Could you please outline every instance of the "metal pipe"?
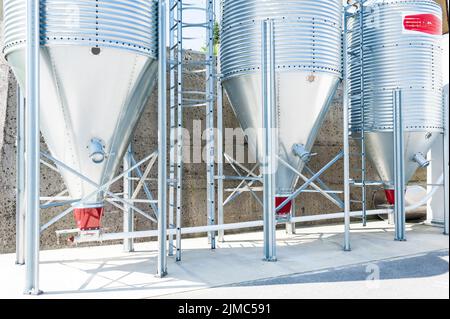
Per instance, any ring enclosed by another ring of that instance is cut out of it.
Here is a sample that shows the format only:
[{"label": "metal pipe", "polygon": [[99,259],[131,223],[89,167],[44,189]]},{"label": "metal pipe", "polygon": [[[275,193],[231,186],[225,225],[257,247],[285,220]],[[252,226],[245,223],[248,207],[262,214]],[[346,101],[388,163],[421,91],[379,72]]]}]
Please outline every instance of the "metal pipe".
[{"label": "metal pipe", "polygon": [[405,186],[404,169],[404,144],[402,108],[402,97],[401,90],[397,89],[393,91],[394,130],[394,169],[395,179],[394,183],[395,187],[395,202],[394,209],[395,231],[395,240],[400,241],[406,241],[405,226],[406,221],[405,206],[405,201],[404,197],[406,188]]},{"label": "metal pipe", "polygon": [[[132,208],[128,205],[124,205],[125,210],[123,216],[123,228],[124,232],[134,232],[134,213]],[[129,200],[131,199],[133,192],[133,181],[129,179],[132,177],[132,171],[127,172],[129,173],[123,175],[123,185],[124,199]],[[132,166],[132,145],[131,142],[124,157],[123,164],[123,170],[126,171]],[[127,239],[123,241],[123,250],[126,252],[134,252],[134,244],[133,239]]]},{"label": "metal pipe", "polygon": [[[207,226],[192,227],[182,228],[182,235],[191,234],[207,233],[212,231],[245,229],[250,228],[260,227],[264,226],[264,221],[260,220],[261,221],[254,221]],[[80,238],[76,239],[77,243],[83,242],[104,241],[134,238],[132,239],[156,237],[158,236],[158,230],[151,230],[149,231],[141,231],[130,233],[111,233],[101,234],[95,238]],[[332,213],[320,215],[302,216],[293,218],[291,222],[297,223],[339,219],[344,218],[345,215],[342,211],[338,213]],[[377,210],[371,210],[367,211],[368,216],[386,214],[391,210],[387,209],[379,209]],[[362,211],[354,211],[350,213],[350,217],[362,217]],[[173,229],[167,229],[168,234],[177,232]]]},{"label": "metal pipe", "polygon": [[444,234],[449,236],[449,174],[449,111],[450,113],[449,106],[449,88],[448,83],[444,89],[444,128],[443,147],[443,151],[444,159],[443,157],[444,191]]},{"label": "metal pipe", "polygon": [[[223,131],[223,88],[222,83],[220,78],[217,83],[217,130],[218,134],[217,143],[218,162],[217,169],[218,179],[217,183],[218,187],[218,193],[217,197],[218,205],[218,225],[224,225],[224,178],[223,180],[224,170],[223,145],[224,140]],[[224,239],[224,230],[219,230],[218,235],[218,241],[223,243]],[[220,72],[220,58],[217,64]]]},{"label": "metal pipe", "polygon": [[226,180],[244,181],[262,181],[262,178],[258,177],[239,176],[220,176],[219,179]]},{"label": "metal pipe", "polygon": [[286,230],[287,234],[292,235],[296,234],[296,224],[295,220],[296,212],[296,200],[292,201],[292,206],[290,214],[289,220],[290,221],[286,222]]},{"label": "metal pipe", "polygon": [[166,223],[167,203],[167,166],[167,143],[166,139],[167,121],[167,100],[166,91],[167,87],[166,78],[166,53],[166,0],[159,0],[158,21],[159,21],[158,36],[159,40],[158,49],[158,65],[159,69],[158,80],[158,153],[158,239],[158,254],[157,275],[162,278],[167,275],[167,227]]},{"label": "metal pipe", "polygon": [[273,20],[262,21],[262,99],[263,103],[262,108],[262,126],[264,135],[263,146],[262,145],[264,158],[261,166],[264,183],[263,203],[264,231],[264,257],[266,261],[276,261],[276,235],[275,196],[275,143],[273,134],[275,130],[274,121],[275,117],[275,72],[274,25]]},{"label": "metal pipe", "polygon": [[[325,190],[321,191],[330,194],[343,194],[343,191],[338,191],[334,190],[324,191]],[[263,187],[259,187],[251,187],[251,190],[254,192],[261,192],[263,191]],[[303,190],[302,193],[322,193],[320,192],[315,190],[307,189],[308,190]],[[223,189],[227,192],[232,192],[236,190],[233,188],[225,188],[227,189]],[[250,191],[246,188],[240,188],[239,191],[242,192],[247,192]]]},{"label": "metal pipe", "polygon": [[25,151],[25,102],[19,85],[17,85],[17,112],[16,116],[17,120],[16,157],[16,264],[21,265],[25,264],[25,200],[24,196],[25,184],[25,161],[24,157]]},{"label": "metal pipe", "polygon": [[348,62],[347,21],[347,6],[344,10],[344,33],[343,50],[344,54],[343,75],[343,82],[342,80],[343,88],[343,150],[344,154],[343,158],[344,174],[344,181],[343,179],[344,187],[344,251],[351,251],[350,236],[350,209],[351,211],[350,202],[350,165],[349,126],[349,118],[350,114],[349,107],[349,89],[348,84],[349,80],[348,73]]},{"label": "metal pipe", "polygon": [[40,104],[40,70],[39,66],[40,50],[40,0],[29,0],[27,3],[27,32],[26,55],[26,90],[27,102],[25,123],[26,127],[25,153],[26,163],[26,180],[25,184],[26,200],[26,268],[25,293],[36,295],[42,293],[39,289],[39,261],[40,239],[39,222],[40,224],[40,203],[39,199],[40,181],[40,118],[39,114]]}]

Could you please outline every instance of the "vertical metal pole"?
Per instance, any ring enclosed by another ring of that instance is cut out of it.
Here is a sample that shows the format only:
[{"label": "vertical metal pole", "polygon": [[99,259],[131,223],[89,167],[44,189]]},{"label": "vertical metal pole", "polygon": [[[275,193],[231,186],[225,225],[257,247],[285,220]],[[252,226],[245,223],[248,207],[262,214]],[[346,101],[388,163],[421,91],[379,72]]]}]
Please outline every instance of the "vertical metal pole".
[{"label": "vertical metal pole", "polygon": [[16,151],[16,264],[21,265],[25,264],[25,200],[24,196],[25,182],[25,161],[24,157],[25,149],[25,102],[19,85],[17,85],[17,112],[16,116],[17,126]]},{"label": "vertical metal pole", "polygon": [[406,241],[405,230],[405,203],[404,199],[405,191],[404,166],[404,142],[402,108],[402,97],[401,90],[396,89],[393,93],[394,119],[394,169],[395,179],[394,183],[395,187],[395,205],[394,209],[395,229],[395,240],[400,241]]},{"label": "vertical metal pole", "polygon": [[40,128],[39,124],[40,80],[39,60],[40,38],[40,14],[39,10],[40,0],[29,0],[27,3],[27,17],[26,72],[27,103],[25,123],[26,127],[26,138],[25,143],[26,155],[26,218],[26,271],[25,294],[39,294],[39,266],[40,234],[40,204],[39,200],[40,170]]},{"label": "vertical metal pole", "polygon": [[[223,175],[224,177],[223,148],[223,141],[224,137],[223,132],[223,88],[221,79],[219,79],[217,85],[217,119],[218,143],[217,147],[218,161],[218,194],[217,198],[218,204],[218,224],[223,226],[224,222],[224,182]],[[218,242],[224,242],[224,231],[222,228],[218,233]]]},{"label": "vertical metal pole", "polygon": [[445,114],[444,119],[444,127],[443,150],[444,158],[443,162],[444,186],[444,234],[449,236],[449,174],[449,110],[449,89],[448,84],[444,89],[444,110]]},{"label": "vertical metal pole", "polygon": [[[208,42],[208,52],[206,58],[209,62],[206,66],[206,86],[207,108],[206,112],[207,146],[207,201],[208,221],[208,225],[214,225],[216,221],[215,220],[215,181],[214,177],[215,173],[215,151],[214,128],[214,99],[215,87],[214,64],[214,9],[213,0],[207,0],[206,7],[207,36]],[[211,249],[216,249],[216,235],[215,231],[208,232],[208,235]]]},{"label": "vertical metal pole", "polygon": [[274,123],[275,114],[274,110],[275,106],[275,65],[274,34],[274,25],[273,20],[267,20],[262,22],[262,116],[263,123],[262,127],[264,136],[263,145],[262,144],[264,159],[261,166],[262,170],[264,185],[263,199],[264,203],[264,259],[267,261],[276,261],[276,227],[275,204],[275,143],[273,134],[275,130]]},{"label": "vertical metal pole", "polygon": [[[127,205],[126,207],[126,211],[124,211],[123,224],[123,231],[126,233],[134,231],[134,212],[132,208]],[[132,176],[132,171],[131,171],[123,176],[123,184],[124,198],[125,200],[130,199],[132,195],[134,190]],[[129,170],[132,166],[133,152],[132,145],[131,142],[124,157],[123,166],[123,170],[125,171]],[[132,238],[128,239],[124,239],[123,246],[123,250],[126,252],[134,252],[134,242]]]},{"label": "vertical metal pole", "polygon": [[166,89],[167,88],[166,77],[166,4],[165,0],[160,0],[159,3],[158,17],[159,25],[158,31],[159,35],[159,70],[158,93],[158,181],[158,256],[157,275],[162,278],[167,274],[167,225],[166,221],[167,205],[166,199],[167,183],[167,142],[166,138],[167,120],[167,108],[166,104],[167,100]]},{"label": "vertical metal pole", "polygon": [[347,27],[347,13],[345,9],[344,14],[344,31],[343,35],[344,37],[343,41],[344,47],[343,49],[344,53],[343,78],[343,130],[344,172],[344,221],[345,225],[344,234],[344,251],[351,251],[350,238],[350,157],[349,134],[349,108],[348,85],[349,80],[348,75],[348,58]]}]

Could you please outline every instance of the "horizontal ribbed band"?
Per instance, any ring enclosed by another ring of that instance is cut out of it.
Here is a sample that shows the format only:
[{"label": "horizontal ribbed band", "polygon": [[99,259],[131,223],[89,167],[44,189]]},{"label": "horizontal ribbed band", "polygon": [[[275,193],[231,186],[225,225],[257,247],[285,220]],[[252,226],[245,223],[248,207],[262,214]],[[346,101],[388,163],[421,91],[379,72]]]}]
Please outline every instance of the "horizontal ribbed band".
[{"label": "horizontal ribbed band", "polygon": [[348,20],[348,28],[355,31],[348,33],[350,56],[349,67],[351,103],[351,126],[353,131],[362,131],[362,116],[364,112],[364,130],[368,132],[377,131],[392,131],[394,122],[393,115],[393,90],[402,89],[402,110],[404,127],[409,130],[421,130],[442,131],[443,124],[442,87],[443,83],[442,72],[442,49],[440,45],[440,36],[432,35],[426,33],[405,31],[403,27],[403,19],[405,15],[414,14],[432,14],[441,17],[441,8],[431,0],[399,0],[395,1],[371,1],[364,7],[363,30],[363,49],[364,91],[361,97],[360,56],[359,52],[361,48],[359,35],[360,23],[359,15]]},{"label": "horizontal ribbed band", "polygon": [[[158,10],[157,1],[151,0],[122,0],[43,0],[40,7],[41,15],[41,44],[49,46],[54,45],[82,45],[96,47],[112,47],[129,50],[155,58],[157,54],[158,38]],[[5,55],[19,47],[24,45],[26,40],[26,0],[4,0],[4,33],[5,45],[2,51]]]},{"label": "horizontal ribbed band", "polygon": [[342,5],[340,0],[271,0],[267,1],[253,0],[222,0],[221,57],[221,71],[225,78],[232,76],[256,72],[261,67],[261,22],[268,18],[274,19],[275,54],[276,68],[280,70],[300,69],[315,72],[327,72],[341,77],[341,27]]}]

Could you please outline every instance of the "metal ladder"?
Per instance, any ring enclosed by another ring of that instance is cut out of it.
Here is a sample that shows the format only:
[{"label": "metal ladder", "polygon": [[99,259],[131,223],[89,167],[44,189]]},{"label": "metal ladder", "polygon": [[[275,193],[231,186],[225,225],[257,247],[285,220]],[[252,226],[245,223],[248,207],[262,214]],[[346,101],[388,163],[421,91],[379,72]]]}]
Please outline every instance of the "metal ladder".
[{"label": "metal ladder", "polygon": [[[181,261],[181,242],[183,198],[183,142],[184,112],[186,108],[204,107],[206,111],[206,135],[207,153],[206,157],[207,173],[207,207],[208,225],[215,225],[215,181],[214,177],[215,163],[214,127],[215,75],[214,40],[214,0],[206,0],[205,8],[182,0],[170,0],[169,17],[169,31],[170,110],[170,144],[169,193],[169,229],[175,229],[175,244],[173,233],[169,233],[169,256],[173,256],[176,249],[176,261]],[[191,61],[185,58],[184,43],[192,38],[184,37],[184,31],[189,28],[204,29],[207,35],[205,58],[200,61]],[[205,74],[205,86],[203,90],[186,87],[184,77],[188,74]],[[189,10],[203,11],[205,15],[205,21],[186,21],[183,17],[183,13]],[[209,232],[208,237],[213,250],[215,247],[215,232]]]},{"label": "metal ladder", "polygon": [[[348,48],[348,52],[344,52],[344,57],[348,62],[352,56],[358,56],[358,60],[357,67],[360,79],[358,88],[352,87],[349,92],[344,92],[344,94],[350,94],[349,99],[351,105],[352,105],[351,101],[360,100],[360,119],[361,131],[357,134],[349,128],[349,139],[356,143],[359,151],[357,153],[353,152],[350,153],[350,157],[357,157],[361,166],[352,168],[349,170],[359,176],[353,179],[350,173],[350,186],[361,190],[361,200],[350,200],[351,203],[356,203],[361,205],[363,226],[367,225],[367,174],[367,165],[365,137],[365,118],[364,95],[364,73],[363,69],[364,57],[364,46],[363,23],[364,7],[361,3],[360,9],[352,14],[345,13],[344,23],[348,23],[348,18],[353,18],[354,20],[358,14],[359,16],[359,23],[356,28],[356,22],[353,26],[353,29],[347,29],[347,34],[343,34],[346,38],[349,32],[353,37],[358,33],[359,41],[359,45],[357,49],[353,48]],[[346,63],[348,69],[347,72],[349,73],[351,68],[356,64]]]}]

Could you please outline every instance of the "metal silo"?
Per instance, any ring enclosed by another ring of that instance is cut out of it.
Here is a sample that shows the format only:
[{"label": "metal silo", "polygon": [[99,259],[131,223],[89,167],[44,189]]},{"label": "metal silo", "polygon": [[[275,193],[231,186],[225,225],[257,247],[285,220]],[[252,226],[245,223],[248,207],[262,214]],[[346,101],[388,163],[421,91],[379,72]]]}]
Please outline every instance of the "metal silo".
[{"label": "metal silo", "polygon": [[[40,114],[41,132],[53,157],[87,178],[90,182],[82,179],[63,167],[59,168],[71,197],[75,199],[83,198],[97,190],[95,185],[102,185],[113,178],[129,143],[130,139],[157,77],[157,27],[158,11],[157,2],[152,0],[121,1],[113,0],[92,1],[82,0],[40,0],[40,60],[41,106]],[[21,86],[25,89],[26,22],[26,0],[4,0],[4,43],[3,54],[11,66]],[[75,215],[81,220],[80,215],[99,217],[103,210],[103,195],[100,193],[77,205]]]},{"label": "metal silo", "polygon": [[[272,19],[274,24],[275,66],[276,72],[276,102],[277,116],[276,123],[278,139],[277,144],[277,155],[300,172],[304,165],[304,160],[308,160],[317,134],[326,114],[341,77],[341,32],[342,4],[340,0],[222,0],[221,52],[221,68],[223,79],[223,85],[243,130],[255,130],[247,136],[249,146],[261,162],[262,137],[261,128],[262,115],[261,61],[261,23],[267,19]],[[292,193],[296,182],[296,174],[279,162],[276,177],[277,206]],[[279,213],[288,213],[288,206]],[[299,154],[305,155],[301,161]]]},{"label": "metal silo", "polygon": [[409,182],[418,167],[426,167],[429,163],[425,157],[436,139],[443,131],[442,77],[440,37],[442,33],[441,8],[434,1],[428,0],[413,1],[409,0],[385,1],[381,0],[365,1],[361,13],[348,20],[348,28],[353,30],[348,35],[350,55],[349,68],[350,85],[351,131],[354,136],[363,136],[365,151],[372,162],[385,186],[388,202],[394,204],[394,115],[393,90],[401,91],[401,109],[404,132],[404,150],[405,180]]}]

